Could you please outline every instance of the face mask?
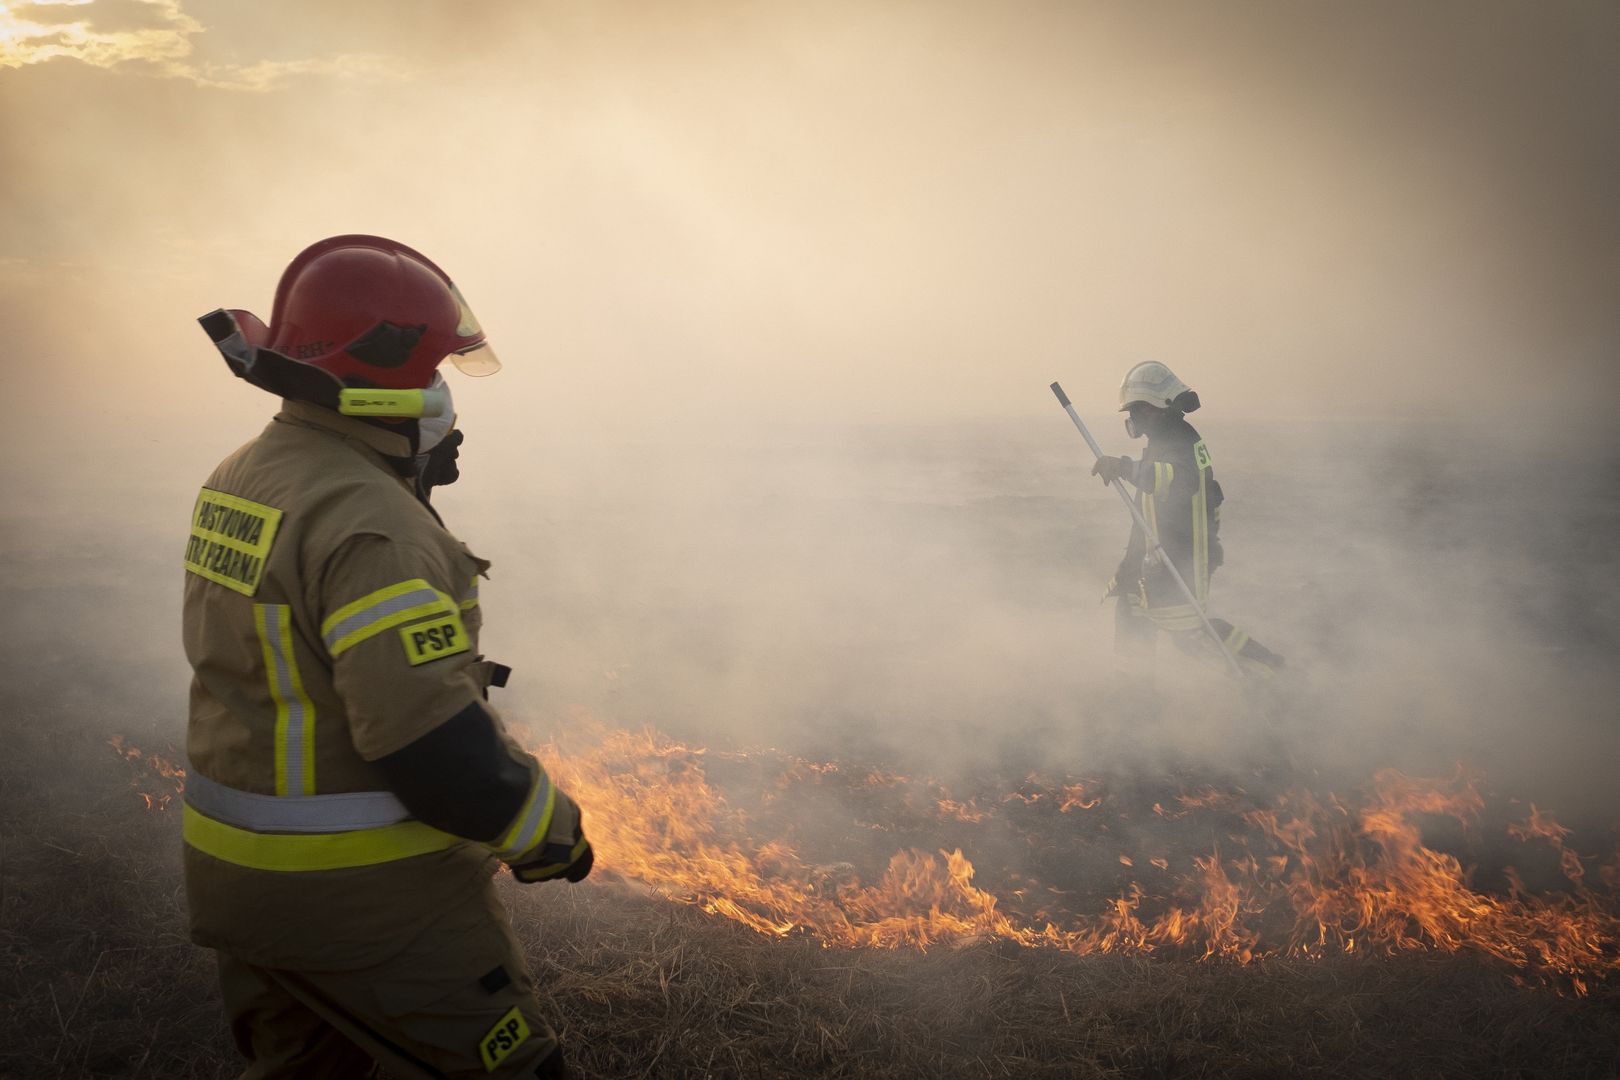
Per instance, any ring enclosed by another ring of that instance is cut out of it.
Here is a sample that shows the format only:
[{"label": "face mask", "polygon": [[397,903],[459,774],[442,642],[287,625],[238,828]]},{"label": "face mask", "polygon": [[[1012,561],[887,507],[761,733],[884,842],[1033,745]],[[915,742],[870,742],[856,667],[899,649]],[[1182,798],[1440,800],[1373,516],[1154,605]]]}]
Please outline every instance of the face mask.
[{"label": "face mask", "polygon": [[1134,420],[1131,416],[1127,416],[1124,422],[1125,428],[1129,437],[1133,439],[1141,437],[1142,433],[1138,428]]},{"label": "face mask", "polygon": [[454,426],[455,414],[450,388],[441,374],[435,372],[434,380],[427,389],[437,391],[443,395],[444,405],[440,415],[420,418],[418,422],[419,430],[418,455],[425,455],[440,443]]}]

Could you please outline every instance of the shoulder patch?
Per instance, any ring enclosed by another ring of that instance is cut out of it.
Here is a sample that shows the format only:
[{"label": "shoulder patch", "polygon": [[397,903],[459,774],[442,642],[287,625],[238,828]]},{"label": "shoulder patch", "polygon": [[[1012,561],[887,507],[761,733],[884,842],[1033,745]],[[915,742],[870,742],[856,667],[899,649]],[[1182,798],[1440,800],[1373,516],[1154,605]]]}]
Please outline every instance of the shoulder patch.
[{"label": "shoulder patch", "polygon": [[282,515],[281,510],[240,497],[219,492],[203,487],[194,508],[184,565],[187,571],[250,597],[256,594]]},{"label": "shoulder patch", "polygon": [[480,1055],[486,1070],[491,1073],[530,1036],[531,1032],[519,1009],[513,1006],[480,1041]]},{"label": "shoulder patch", "polygon": [[1195,463],[1199,469],[1208,469],[1211,465],[1211,457],[1204,442],[1200,440],[1193,446],[1193,452]]},{"label": "shoulder patch", "polygon": [[459,612],[451,610],[428,620],[401,627],[399,632],[408,662],[414,666],[466,651],[472,647]]}]

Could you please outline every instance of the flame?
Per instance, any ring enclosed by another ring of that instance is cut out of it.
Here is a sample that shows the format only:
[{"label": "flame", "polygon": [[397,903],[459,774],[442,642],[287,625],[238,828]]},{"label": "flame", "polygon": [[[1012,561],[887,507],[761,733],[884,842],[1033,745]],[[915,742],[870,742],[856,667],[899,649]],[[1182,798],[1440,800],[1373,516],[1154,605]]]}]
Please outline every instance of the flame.
[{"label": "flame", "polygon": [[1102,800],[1100,796],[1093,796],[1088,793],[1083,783],[1073,783],[1063,787],[1061,794],[1060,812],[1066,813],[1074,809],[1091,810],[1099,806]]},{"label": "flame", "polygon": [[[136,767],[138,773],[131,779],[131,785],[147,810],[166,810],[177,796],[184,792],[186,771],[166,757],[146,752],[140,747],[128,744],[122,735],[113,735],[107,744],[122,758]],[[170,754],[175,750],[169,746]]]},{"label": "flame", "polygon": [[969,823],[977,823],[988,819],[992,812],[988,810],[981,810],[978,806],[976,800],[971,798],[965,802],[958,802],[948,797],[943,797],[936,801],[942,818]]},{"label": "flame", "polygon": [[[1132,804],[1099,781],[1029,777],[1012,793],[957,799],[939,782],[798,759],[771,751],[711,753],[650,731],[599,731],[589,746],[544,745],[538,752],[560,784],[583,806],[600,870],[592,882],[617,879],[772,936],[809,935],[830,947],[923,948],[992,939],[1077,953],[1159,954],[1246,964],[1261,958],[1463,951],[1494,957],[1530,979],[1560,983],[1579,995],[1620,969],[1620,844],[1601,861],[1570,846],[1571,831],[1535,805],[1506,831],[1514,841],[1550,847],[1567,887],[1538,894],[1509,866],[1506,891],[1479,890],[1457,856],[1424,844],[1423,820],[1448,819],[1466,830],[1478,829],[1486,805],[1474,777],[1416,778],[1384,769],[1365,791],[1335,795],[1297,787],[1266,799],[1211,787]],[[108,744],[138,772],[131,784],[149,809],[165,810],[184,789],[185,770],[116,736]],[[965,852],[980,835],[1005,856],[1009,835],[1021,841],[1031,866],[986,866],[985,879]],[[874,861],[874,830],[905,841]],[[1152,891],[1133,875],[1142,861],[1151,866]],[[1121,837],[1147,848],[1120,852]]]},{"label": "flame", "polygon": [[[1376,775],[1369,791],[1350,798],[1292,790],[1259,807],[1241,791],[1199,790],[1174,797],[1175,812],[1153,803],[1157,825],[1214,809],[1246,829],[1229,852],[1208,843],[1190,859],[1193,871],[1150,894],[1138,880],[1126,880],[1085,910],[1075,909],[1073,891],[1008,874],[1004,890],[986,889],[962,844],[948,839],[949,827],[979,825],[1000,812],[1045,823],[1023,837],[1033,850],[1069,843],[1106,842],[1109,825],[1078,834],[1096,815],[1060,827],[1052,807],[1095,809],[1104,798],[1083,784],[1047,785],[1034,776],[1000,800],[1000,811],[943,796],[934,799],[932,819],[947,835],[932,851],[909,845],[863,873],[852,861],[817,861],[828,840],[802,828],[769,824],[797,783],[838,781],[845,786],[802,791],[823,813],[788,815],[791,823],[830,815],[824,796],[889,789],[897,823],[910,814],[905,776],[788,761],[774,794],[753,815],[708,778],[705,762],[746,758],[684,746],[656,732],[612,731],[591,747],[539,749],[560,784],[584,806],[599,868],[773,937],[807,933],[830,947],[926,947],[992,938],[1079,953],[1160,953],[1247,963],[1263,957],[1318,957],[1332,953],[1475,952],[1498,958],[1533,976],[1558,978],[1578,994],[1620,969],[1620,917],[1614,897],[1588,885],[1582,856],[1565,845],[1570,831],[1536,808],[1510,834],[1523,842],[1553,845],[1570,888],[1549,896],[1534,895],[1515,878],[1510,896],[1477,891],[1456,856],[1423,845],[1421,818],[1438,816],[1476,827],[1485,803],[1474,780],[1460,774],[1448,779],[1416,779],[1388,769]],[[1620,873],[1607,862],[1596,875],[1607,887]],[[1129,869],[1145,856],[1117,853],[1117,865]],[[1047,906],[1023,911],[1024,897],[1045,896]],[[1168,873],[1169,858],[1146,860]]]}]

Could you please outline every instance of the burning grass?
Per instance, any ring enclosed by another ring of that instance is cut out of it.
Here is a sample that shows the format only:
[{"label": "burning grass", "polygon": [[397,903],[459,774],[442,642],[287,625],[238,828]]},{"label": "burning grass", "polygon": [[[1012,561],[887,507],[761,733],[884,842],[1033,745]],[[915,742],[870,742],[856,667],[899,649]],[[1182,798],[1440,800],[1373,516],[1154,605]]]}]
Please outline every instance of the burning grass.
[{"label": "burning grass", "polygon": [[[608,732],[595,745],[569,753],[544,750],[561,782],[589,809],[591,834],[606,868],[772,937],[805,932],[828,946],[892,948],[993,940],[1084,955],[1112,953],[1237,961],[1411,952],[1478,953],[1585,995],[1592,982],[1620,972],[1620,847],[1610,835],[1605,852],[1586,856],[1568,846],[1570,831],[1532,805],[1504,834],[1533,858],[1551,854],[1559,871],[1554,889],[1534,892],[1511,865],[1498,868],[1507,888],[1497,893],[1480,888],[1460,857],[1499,839],[1485,830],[1485,799],[1471,778],[1415,779],[1387,769],[1362,791],[1338,794],[1275,785],[1276,778],[1259,775],[1260,790],[1190,785],[1182,778],[1026,778],[1010,793],[987,788],[960,799],[932,781],[763,753],[710,755],[651,733]],[[1457,852],[1441,850],[1424,830],[1456,833]]]},{"label": "burning grass", "polygon": [[[1423,782],[1389,776],[1333,798],[1276,778],[1021,777],[945,785],[846,763],[807,762],[774,752],[704,752],[649,734],[609,733],[593,744],[561,748],[556,769],[586,805],[602,871],[581,887],[500,885],[573,1060],[585,1075],[623,1077],[1613,1076],[1620,1072],[1620,988],[1616,984],[1612,862],[1542,810],[1491,797],[1466,776]],[[210,957],[186,944],[179,881],[173,757],[161,741],[138,734],[112,751],[101,737],[24,736],[23,752],[0,763],[4,808],[0,994],[8,1004],[0,1076],[228,1076],[237,1068],[215,1004]],[[39,766],[50,757],[83,763],[71,785]],[[1461,910],[1435,913],[1403,891],[1418,887]],[[1519,934],[1512,950],[1490,945],[1499,933]]]}]

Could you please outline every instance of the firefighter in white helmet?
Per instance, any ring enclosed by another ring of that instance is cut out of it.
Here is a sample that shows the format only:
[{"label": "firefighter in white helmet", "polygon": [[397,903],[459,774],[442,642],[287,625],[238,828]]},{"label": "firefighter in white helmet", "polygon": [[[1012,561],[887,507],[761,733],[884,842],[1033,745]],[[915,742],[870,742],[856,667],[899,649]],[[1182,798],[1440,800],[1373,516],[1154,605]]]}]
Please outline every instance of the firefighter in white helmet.
[{"label": "firefighter in white helmet", "polygon": [[[1120,386],[1120,411],[1127,413],[1125,428],[1132,438],[1146,437],[1148,443],[1140,460],[1124,457],[1101,457],[1091,471],[1108,483],[1123,479],[1134,485],[1143,517],[1206,612],[1211,575],[1222,563],[1219,529],[1223,492],[1213,473],[1210,451],[1185,416],[1200,407],[1198,396],[1163,363],[1148,361],[1131,367]],[[1139,526],[1133,528],[1124,557],[1106,593],[1116,599],[1116,651],[1139,661],[1151,657],[1156,630],[1165,630],[1183,650],[1197,654],[1216,652],[1197,613],[1150,547]],[[1209,620],[1244,669],[1271,673],[1283,665],[1281,658],[1223,619]]]},{"label": "firefighter in white helmet", "polygon": [[215,950],[231,1032],[253,1078],[368,1076],[380,1065],[396,1077],[566,1076],[559,1044],[538,1007],[536,987],[491,881],[501,862],[521,881],[582,880],[594,860],[578,807],[510,736],[486,697],[507,671],[479,654],[479,580],[490,566],[447,530],[427,500],[431,487],[456,479],[454,415],[439,365],[448,358],[467,374],[488,374],[500,366],[460,293],[440,268],[402,243],[352,234],[315,243],[285,269],[268,326],[247,312],[218,310],[200,320],[235,374],[285,400],[270,426],[213,470],[194,506],[185,558],[183,641],[192,669],[184,823],[186,887],[193,940]]}]

